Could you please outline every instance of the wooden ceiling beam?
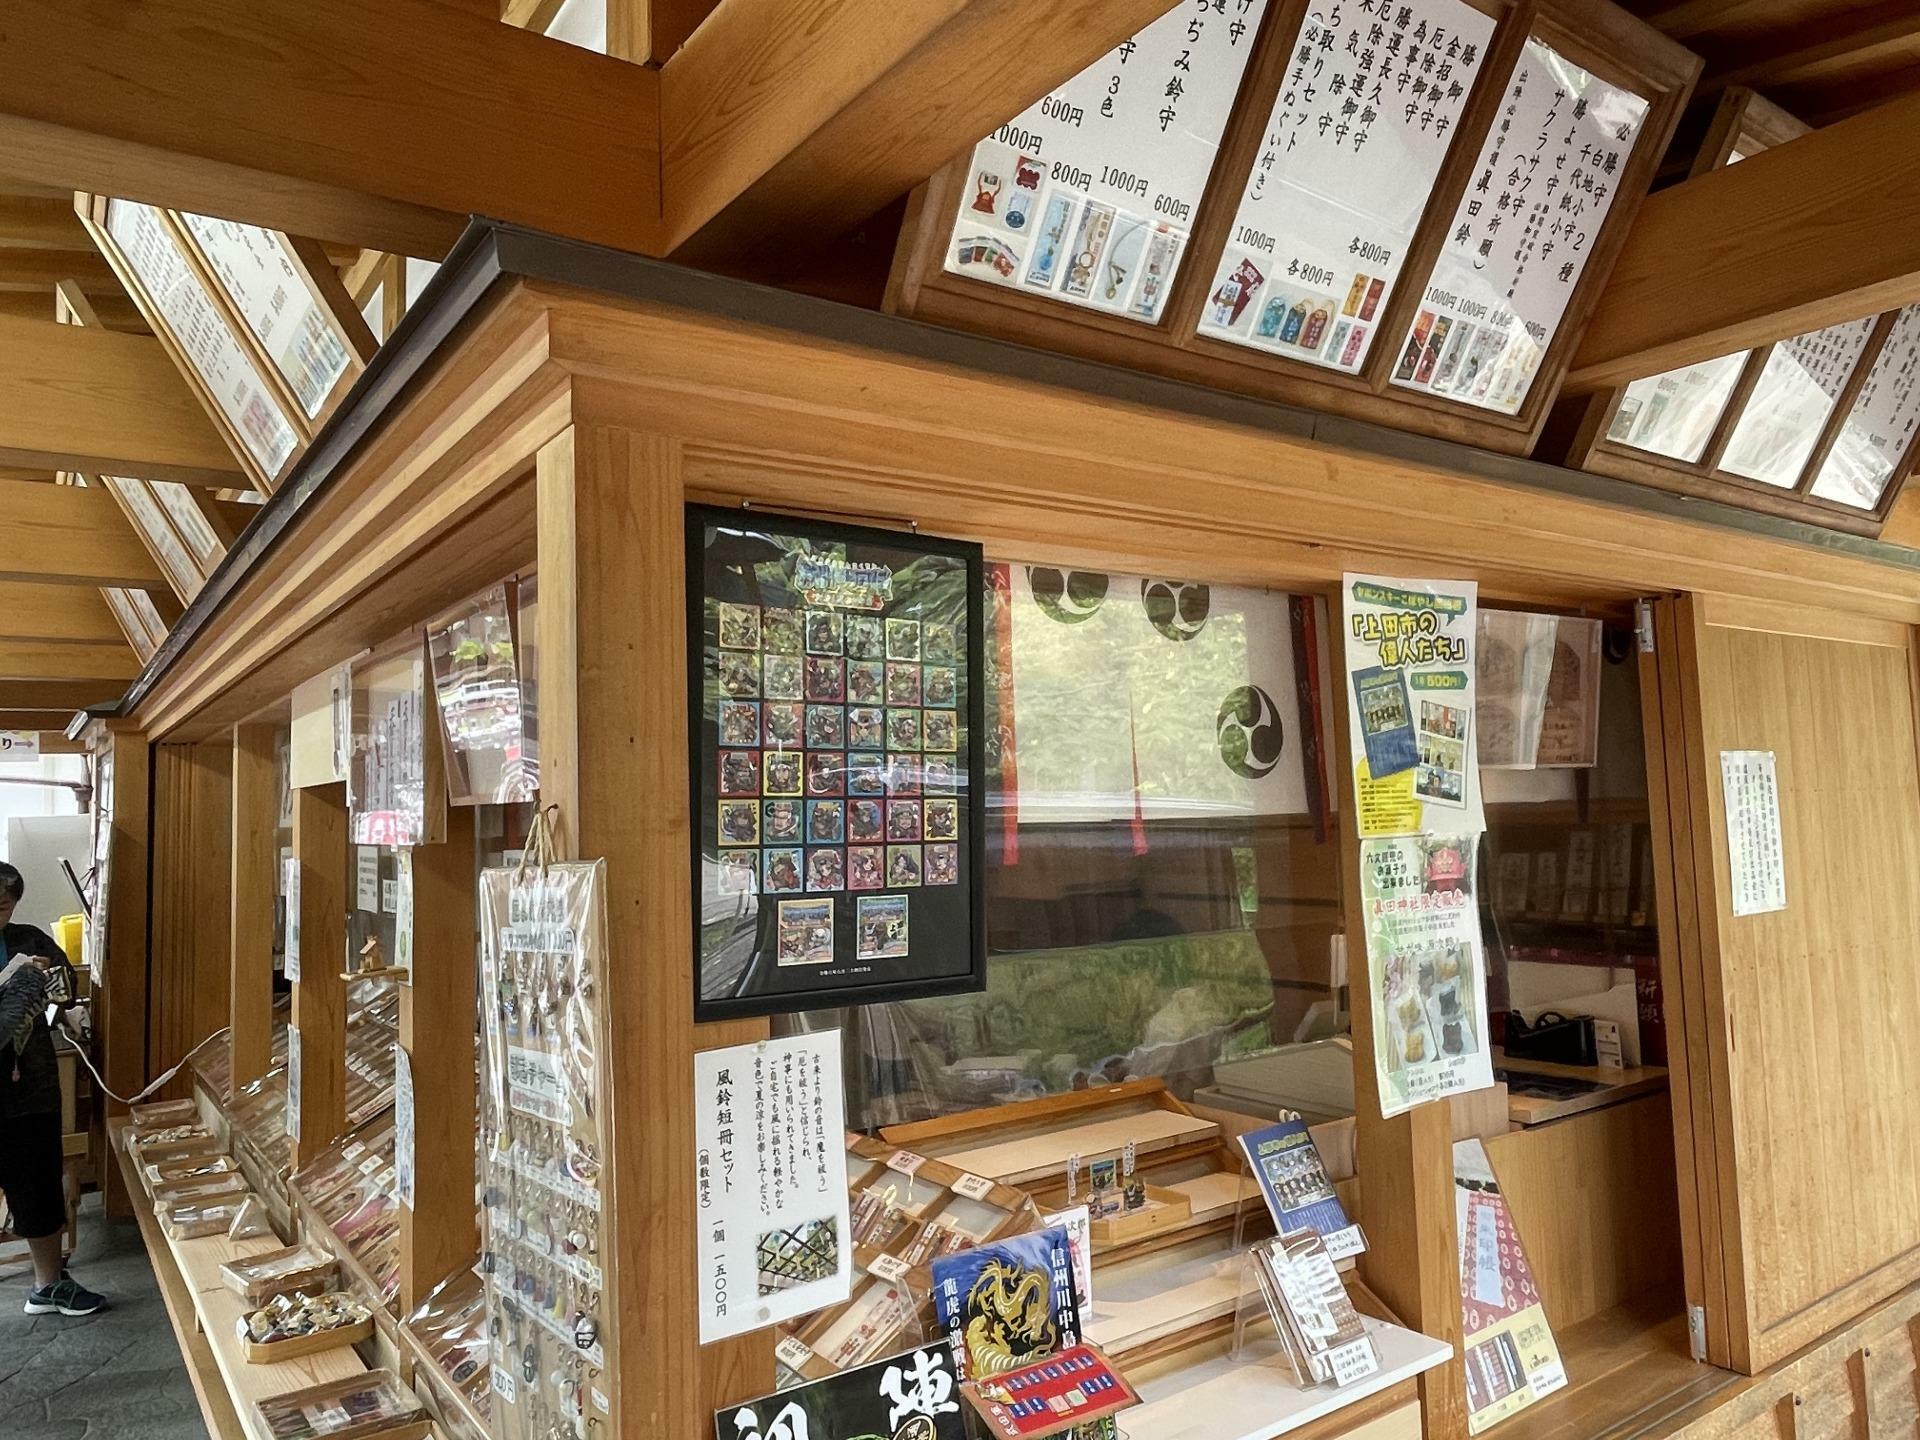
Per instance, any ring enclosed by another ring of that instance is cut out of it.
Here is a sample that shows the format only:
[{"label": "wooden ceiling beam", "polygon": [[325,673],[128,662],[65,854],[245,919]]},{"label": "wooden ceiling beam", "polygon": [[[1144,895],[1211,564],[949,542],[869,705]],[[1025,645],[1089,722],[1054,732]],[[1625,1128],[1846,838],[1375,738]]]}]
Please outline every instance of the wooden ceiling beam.
[{"label": "wooden ceiling beam", "polygon": [[64,728],[65,719],[80,709],[115,704],[127,688],[125,682],[116,680],[62,679],[58,680],[0,680],[0,714],[16,711],[35,711],[54,712],[54,728]]},{"label": "wooden ceiling beam", "polygon": [[98,592],[66,584],[56,585],[0,581],[0,644],[11,642],[70,642],[84,644],[111,644],[123,638],[110,609]]},{"label": "wooden ceiling beam", "polygon": [[240,481],[236,459],[157,339],[55,322],[0,318],[0,464],[120,473],[230,487]]},{"label": "wooden ceiling beam", "polygon": [[438,257],[474,212],[624,249],[659,253],[658,73],[516,29],[467,7],[423,0],[152,0],[132,7],[101,0],[9,0],[0,52],[0,153],[10,174],[37,184],[126,197],[398,253]]},{"label": "wooden ceiling beam", "polygon": [[74,210],[71,200],[55,196],[26,196],[0,195],[0,247],[18,247],[62,251],[92,251],[92,243]]},{"label": "wooden ceiling beam", "polygon": [[[124,292],[119,292],[117,279],[112,293],[102,286],[85,291],[103,326],[122,331],[138,332],[146,330],[144,319]],[[54,288],[36,291],[0,292],[0,317],[46,321],[56,318]]]},{"label": "wooden ceiling beam", "polygon": [[1903,99],[1655,193],[1644,201],[1581,340],[1566,384],[1569,392],[1616,384],[1920,301],[1920,145],[1920,96]]},{"label": "wooden ceiling beam", "polygon": [[[6,544],[0,547],[0,580],[38,584],[105,585],[164,590],[165,578],[107,490],[7,480],[0,483],[0,516],[4,517]],[[0,339],[0,356],[5,354],[5,339]]]},{"label": "wooden ceiling beam", "polygon": [[1721,50],[1699,88],[1705,93],[1731,85],[1745,85],[1763,88],[1803,83],[1840,70],[1855,72],[1886,62],[1908,65],[1920,40],[1920,9],[1910,0],[1884,0],[1880,4],[1839,17],[1829,17],[1768,34],[1762,41]]},{"label": "wooden ceiling beam", "polygon": [[11,681],[64,680],[126,682],[139,673],[139,662],[123,638],[109,643],[35,642],[0,639],[0,686]]},{"label": "wooden ceiling beam", "polygon": [[117,279],[100,253],[87,241],[86,248],[79,250],[44,250],[0,246],[0,291],[21,291],[42,292],[64,281],[76,281],[86,288],[103,288],[117,285]]},{"label": "wooden ceiling beam", "polygon": [[1176,0],[781,0],[722,0],[661,71],[666,244],[677,259],[720,268],[791,248],[796,235],[826,236],[847,230],[934,173],[943,163],[1175,6]]},{"label": "wooden ceiling beam", "polygon": [[[52,709],[0,708],[0,730],[37,731],[44,735],[55,734],[63,735],[66,724],[75,709]],[[43,740],[43,751],[47,748]]]}]

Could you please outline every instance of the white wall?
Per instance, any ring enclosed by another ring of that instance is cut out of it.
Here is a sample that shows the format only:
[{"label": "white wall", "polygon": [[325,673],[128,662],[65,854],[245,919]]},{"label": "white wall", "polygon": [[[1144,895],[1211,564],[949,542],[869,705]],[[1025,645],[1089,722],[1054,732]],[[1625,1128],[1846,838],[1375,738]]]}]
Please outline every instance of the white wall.
[{"label": "white wall", "polygon": [[27,894],[16,916],[22,922],[49,928],[53,918],[79,909],[59,870],[58,859],[65,853],[82,875],[89,862],[90,819],[80,811],[73,791],[47,786],[6,783],[18,779],[84,781],[88,777],[85,756],[57,755],[24,762],[0,763],[0,859],[19,867],[27,883]]}]

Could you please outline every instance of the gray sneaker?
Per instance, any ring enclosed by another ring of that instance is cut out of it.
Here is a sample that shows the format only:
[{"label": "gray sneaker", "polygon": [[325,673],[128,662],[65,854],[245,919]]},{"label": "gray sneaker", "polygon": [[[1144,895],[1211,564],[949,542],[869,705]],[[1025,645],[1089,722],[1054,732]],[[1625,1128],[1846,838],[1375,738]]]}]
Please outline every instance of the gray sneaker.
[{"label": "gray sneaker", "polygon": [[29,1315],[57,1313],[71,1317],[91,1316],[106,1306],[106,1297],[87,1289],[74,1279],[69,1272],[63,1271],[60,1279],[50,1285],[29,1290],[23,1312]]}]

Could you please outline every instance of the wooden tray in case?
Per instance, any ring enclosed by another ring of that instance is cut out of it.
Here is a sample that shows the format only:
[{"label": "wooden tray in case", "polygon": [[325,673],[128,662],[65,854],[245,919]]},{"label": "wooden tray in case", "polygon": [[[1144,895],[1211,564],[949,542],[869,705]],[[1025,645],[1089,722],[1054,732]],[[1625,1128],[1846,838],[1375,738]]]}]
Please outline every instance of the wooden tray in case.
[{"label": "wooden tray in case", "polygon": [[371,1317],[355,1324],[266,1343],[255,1342],[249,1337],[242,1336],[243,1351],[248,1362],[254,1364],[269,1364],[297,1358],[357,1343],[370,1337],[373,1331],[373,1321]]}]

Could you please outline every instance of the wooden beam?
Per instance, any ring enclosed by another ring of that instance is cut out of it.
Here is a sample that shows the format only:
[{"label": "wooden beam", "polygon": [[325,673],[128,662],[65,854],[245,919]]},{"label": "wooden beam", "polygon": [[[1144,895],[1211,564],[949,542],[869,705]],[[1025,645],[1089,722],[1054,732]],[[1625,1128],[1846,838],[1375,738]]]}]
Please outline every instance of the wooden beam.
[{"label": "wooden beam", "polygon": [[1643,204],[1582,339],[1567,382],[1570,391],[1615,385],[1920,300],[1920,149],[1911,140],[1920,130],[1920,97],[1914,95],[1651,195]]},{"label": "wooden beam", "polygon": [[112,287],[117,280],[101,255],[89,245],[84,249],[25,249],[0,245],[0,291],[24,291],[37,293],[51,288],[62,280],[75,280],[88,287]]},{"label": "wooden beam", "polygon": [[[111,759],[110,789],[98,799],[110,812],[111,856],[100,902],[106,906],[106,953],[96,997],[95,1059],[109,1090],[124,1095],[137,1094],[147,1082],[146,1020],[149,991],[148,956],[151,751],[144,734],[110,724],[104,744]],[[108,1214],[127,1216],[132,1204],[120,1166],[106,1164],[103,1183]],[[108,1097],[104,1108],[109,1116],[124,1115],[127,1106]]]},{"label": "wooden beam", "polygon": [[0,53],[0,151],[10,175],[70,190],[121,196],[404,254],[439,256],[473,212],[630,250],[654,250],[659,210],[657,74],[540,37],[438,0],[156,0],[132,7],[53,0],[12,0]]},{"label": "wooden beam", "polygon": [[11,708],[0,710],[0,729],[35,731],[43,733],[63,733],[74,712],[73,708],[63,709],[29,709]]},{"label": "wooden beam", "polygon": [[50,295],[46,321],[0,318],[0,462],[93,472],[122,473],[220,486],[242,484],[234,457],[157,339],[53,321]]},{"label": "wooden beam", "polygon": [[[146,330],[144,319],[125,294],[113,295],[98,289],[86,292],[102,324],[117,331],[140,333]],[[52,290],[42,291],[0,291],[0,319],[50,320],[55,318],[55,298]]]},{"label": "wooden beam", "polygon": [[231,904],[227,947],[231,1036],[231,1089],[234,1094],[266,1073],[272,1058],[273,961],[279,866],[278,822],[280,813],[280,788],[276,749],[281,726],[257,723],[235,726],[233,733],[231,828]]},{"label": "wooden beam", "polygon": [[298,1169],[345,1131],[345,919],[349,902],[347,863],[347,810],[344,782],[296,790],[293,797],[293,851],[299,878],[299,978],[293,983],[292,1024],[300,1051],[299,1104],[289,1115],[294,1120],[293,1163]]},{"label": "wooden beam", "polygon": [[0,583],[0,643],[19,641],[74,642],[89,644],[116,644],[123,637],[104,600],[96,593],[66,585],[44,585],[13,581]]},{"label": "wooden beam", "polygon": [[114,680],[82,679],[32,680],[0,680],[0,706],[6,709],[54,711],[70,717],[76,711],[115,703],[126,688],[125,682]]},{"label": "wooden beam", "polygon": [[45,250],[90,252],[94,247],[75,213],[70,199],[54,196],[0,195],[0,247],[20,247]]},{"label": "wooden beam", "polygon": [[950,158],[1172,8],[1175,0],[917,0],[722,0],[661,71],[666,242],[677,258],[715,266],[790,247],[795,233],[830,235],[849,229],[929,176]]},{"label": "wooden beam", "polygon": [[[0,516],[4,516],[8,544],[0,548],[0,581],[120,586],[156,589],[165,587],[165,578],[106,490],[21,481],[0,481]],[[0,326],[0,366],[5,366],[5,329]],[[0,408],[0,427],[13,419]]]},{"label": "wooden beam", "polygon": [[24,680],[95,680],[128,681],[138,674],[140,664],[126,644],[119,640],[106,643],[72,642],[41,642],[0,640],[0,682]]},{"label": "wooden beam", "polygon": [[1761,42],[1724,49],[1702,82],[1701,90],[1709,91],[1731,85],[1771,87],[1801,83],[1833,74],[1875,69],[1883,63],[1907,67],[1920,36],[1920,10],[1909,0],[1885,0],[1869,8],[1769,32]]}]

